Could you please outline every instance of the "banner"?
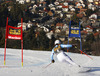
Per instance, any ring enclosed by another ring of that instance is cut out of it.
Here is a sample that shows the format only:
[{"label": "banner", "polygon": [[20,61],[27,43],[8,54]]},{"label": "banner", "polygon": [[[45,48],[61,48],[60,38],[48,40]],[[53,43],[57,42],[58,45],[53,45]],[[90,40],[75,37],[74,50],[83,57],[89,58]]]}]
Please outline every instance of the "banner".
[{"label": "banner", "polygon": [[6,34],[7,32],[6,36],[6,39],[17,39],[22,40],[22,27],[13,27],[8,25],[7,27]]},{"label": "banner", "polygon": [[79,37],[80,39],[81,35],[80,30],[80,24],[79,27],[75,28],[76,27],[71,27],[71,22],[70,20],[69,31],[69,37]]}]

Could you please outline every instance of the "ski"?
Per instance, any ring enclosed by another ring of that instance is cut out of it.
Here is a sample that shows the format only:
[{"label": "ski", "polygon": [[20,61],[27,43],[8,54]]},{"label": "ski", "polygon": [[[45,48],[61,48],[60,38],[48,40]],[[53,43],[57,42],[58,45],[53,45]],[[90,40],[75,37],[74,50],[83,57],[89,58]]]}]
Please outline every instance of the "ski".
[{"label": "ski", "polygon": [[80,70],[79,73],[84,73],[92,71],[91,70],[91,68],[84,68]]}]

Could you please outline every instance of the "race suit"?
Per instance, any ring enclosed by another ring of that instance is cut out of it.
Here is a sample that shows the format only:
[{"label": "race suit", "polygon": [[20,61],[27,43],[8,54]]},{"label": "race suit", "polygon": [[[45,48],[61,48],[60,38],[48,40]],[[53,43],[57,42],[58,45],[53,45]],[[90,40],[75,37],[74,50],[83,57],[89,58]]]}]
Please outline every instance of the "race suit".
[{"label": "race suit", "polygon": [[66,53],[63,53],[65,52],[61,49],[64,48],[69,48],[73,46],[69,44],[58,44],[60,45],[56,45],[52,50],[51,56],[51,60],[55,60],[54,59],[53,57],[55,53],[57,56],[58,61],[63,62],[65,62],[69,64],[69,65],[73,65],[78,66]]}]

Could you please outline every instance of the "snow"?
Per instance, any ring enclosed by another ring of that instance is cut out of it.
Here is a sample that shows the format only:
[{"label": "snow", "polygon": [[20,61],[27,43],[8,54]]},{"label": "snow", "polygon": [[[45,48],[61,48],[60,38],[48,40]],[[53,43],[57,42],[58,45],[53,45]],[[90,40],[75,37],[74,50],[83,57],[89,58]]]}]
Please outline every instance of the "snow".
[{"label": "snow", "polygon": [[29,50],[25,50],[24,48],[24,54],[23,58],[24,56],[23,68],[21,65],[21,49],[11,49],[7,48],[6,53],[6,64],[4,67],[4,48],[0,48],[0,76],[19,76],[17,75],[22,76],[22,75],[25,76],[100,76],[100,56],[90,56],[94,59],[93,60],[86,56],[86,55],[74,53],[70,53],[70,52],[68,53],[66,52],[73,60],[75,62],[86,68],[91,68],[93,69],[89,72],[85,73],[79,73],[77,72],[81,69],[74,66],[69,66],[68,64],[60,62],[57,59],[55,55],[54,57],[56,62],[54,63],[53,63],[47,67],[46,67],[50,62],[50,56],[51,52],[49,51],[45,51]]}]

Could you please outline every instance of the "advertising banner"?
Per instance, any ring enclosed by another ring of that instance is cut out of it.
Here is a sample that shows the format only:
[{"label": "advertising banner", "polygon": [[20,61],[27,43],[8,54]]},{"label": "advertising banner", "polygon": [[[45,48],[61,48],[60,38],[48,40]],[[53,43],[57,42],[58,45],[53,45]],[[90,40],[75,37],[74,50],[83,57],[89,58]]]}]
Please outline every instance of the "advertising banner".
[{"label": "advertising banner", "polygon": [[12,39],[17,39],[22,40],[22,27],[13,27],[8,25],[7,31],[7,35],[6,33],[7,37],[5,38]]},{"label": "advertising banner", "polygon": [[80,30],[80,26],[79,24],[79,28],[71,27],[71,23],[70,22],[69,29],[69,37],[79,37],[80,39],[81,35]]}]

